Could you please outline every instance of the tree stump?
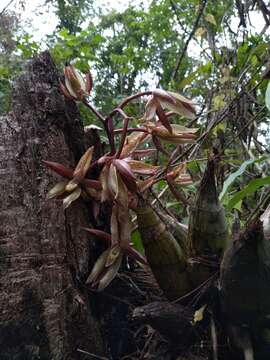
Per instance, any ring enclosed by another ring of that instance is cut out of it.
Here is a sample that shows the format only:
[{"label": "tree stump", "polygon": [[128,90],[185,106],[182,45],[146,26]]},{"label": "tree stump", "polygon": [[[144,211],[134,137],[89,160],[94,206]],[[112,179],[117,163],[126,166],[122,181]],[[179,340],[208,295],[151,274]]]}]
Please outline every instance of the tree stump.
[{"label": "tree stump", "polygon": [[87,210],[84,204],[76,204],[64,212],[61,205],[55,201],[46,201],[46,194],[57,180],[57,176],[46,170],[42,164],[42,159],[56,161],[72,167],[85,151],[83,127],[74,102],[66,102],[58,89],[60,79],[48,51],[34,59],[14,85],[13,112],[0,119],[0,172],[1,176],[0,229],[0,307],[1,311],[0,324],[0,359],[84,359],[85,355],[77,351],[78,348],[97,354],[104,354],[104,345],[99,326],[89,302],[88,295],[80,284],[85,280],[93,263],[93,245],[89,241],[89,236],[79,228],[87,225]]}]

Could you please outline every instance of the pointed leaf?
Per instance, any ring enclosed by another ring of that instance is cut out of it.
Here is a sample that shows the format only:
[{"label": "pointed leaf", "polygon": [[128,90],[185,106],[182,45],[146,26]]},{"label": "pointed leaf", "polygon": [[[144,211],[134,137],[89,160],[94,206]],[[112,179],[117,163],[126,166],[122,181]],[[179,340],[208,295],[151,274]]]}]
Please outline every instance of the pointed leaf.
[{"label": "pointed leaf", "polygon": [[44,165],[52,170],[62,176],[71,179],[73,176],[73,171],[69,168],[59,163],[55,162],[42,160],[42,162]]},{"label": "pointed leaf", "polygon": [[240,191],[235,194],[230,200],[228,204],[227,208],[229,211],[241,200],[245,197],[254,193],[262,186],[270,184],[270,176],[262,178],[260,178],[251,180],[247,186]]},{"label": "pointed leaf", "polygon": [[258,163],[268,158],[264,156],[258,159],[249,159],[242,163],[238,170],[230,174],[230,175],[225,181],[223,185],[223,188],[219,196],[219,200],[222,201],[224,200],[225,196],[230,188],[231,186],[238,177],[242,175],[248,166],[254,164],[254,163]]},{"label": "pointed leaf", "polygon": [[86,231],[92,235],[93,235],[99,239],[103,240],[103,241],[109,245],[111,244],[111,235],[103,231],[97,229],[93,229],[85,227],[82,227],[82,229]]}]

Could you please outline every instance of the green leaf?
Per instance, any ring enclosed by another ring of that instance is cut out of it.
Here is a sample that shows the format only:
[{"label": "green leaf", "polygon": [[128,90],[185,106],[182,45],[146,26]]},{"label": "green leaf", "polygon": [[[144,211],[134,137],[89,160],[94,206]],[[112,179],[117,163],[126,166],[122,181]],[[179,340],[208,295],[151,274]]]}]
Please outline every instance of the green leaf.
[{"label": "green leaf", "polygon": [[196,37],[200,37],[204,35],[207,31],[207,29],[203,27],[200,27],[196,30],[195,35]]},{"label": "green leaf", "polygon": [[235,194],[229,202],[228,205],[227,210],[229,211],[241,200],[245,197],[249,195],[251,195],[257,191],[261,186],[268,185],[270,184],[270,176],[262,178],[251,180],[247,186],[243,189]]},{"label": "green leaf", "polygon": [[265,96],[265,102],[266,106],[268,109],[269,111],[270,109],[270,82],[268,82],[268,83]]},{"label": "green leaf", "polygon": [[217,25],[216,22],[215,18],[212,14],[208,14],[206,15],[205,16],[205,20],[210,23],[216,26]]},{"label": "green leaf", "polygon": [[144,248],[142,243],[141,236],[138,230],[136,230],[132,232],[131,236],[131,240],[134,245],[134,248],[141,253],[144,254]]},{"label": "green leaf", "polygon": [[263,161],[267,159],[267,158],[268,157],[264,156],[258,159],[253,159],[247,160],[242,164],[238,170],[230,174],[230,175],[224,182],[222,191],[219,196],[219,199],[222,203],[230,187],[236,179],[237,177],[241,176],[249,165]]}]

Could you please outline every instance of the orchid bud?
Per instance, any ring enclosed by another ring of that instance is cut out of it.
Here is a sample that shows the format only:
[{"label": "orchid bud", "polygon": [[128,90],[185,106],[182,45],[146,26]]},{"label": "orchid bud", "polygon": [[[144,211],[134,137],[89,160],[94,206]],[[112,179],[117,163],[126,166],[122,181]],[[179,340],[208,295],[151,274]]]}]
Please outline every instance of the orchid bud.
[{"label": "orchid bud", "polygon": [[92,79],[90,74],[87,75],[85,79],[84,79],[79,71],[75,69],[72,65],[69,65],[64,68],[65,80],[65,85],[69,93],[75,101],[76,100],[83,100],[84,97],[89,95],[90,92],[92,88]]}]

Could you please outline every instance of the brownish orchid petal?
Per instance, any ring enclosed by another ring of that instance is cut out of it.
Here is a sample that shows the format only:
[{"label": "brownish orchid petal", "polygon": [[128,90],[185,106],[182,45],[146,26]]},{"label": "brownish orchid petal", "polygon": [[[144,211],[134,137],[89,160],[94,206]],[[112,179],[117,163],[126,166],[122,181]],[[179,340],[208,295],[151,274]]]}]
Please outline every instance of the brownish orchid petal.
[{"label": "brownish orchid petal", "polygon": [[80,187],[77,187],[72,193],[63,200],[63,207],[64,209],[68,208],[71,204],[73,202],[79,198],[81,194],[81,190],[82,191]]},{"label": "brownish orchid petal", "polygon": [[109,267],[110,266],[114,263],[121,254],[121,249],[119,245],[117,244],[115,244],[115,245],[111,247],[108,255],[106,260],[105,267]]},{"label": "brownish orchid petal", "polygon": [[72,192],[71,191],[75,190],[75,187],[76,189],[78,185],[78,181],[77,181],[73,179],[71,180],[66,184],[66,188],[64,189],[68,192]]},{"label": "brownish orchid petal", "polygon": [[122,179],[127,187],[131,192],[135,192],[137,191],[136,178],[130,167],[127,162],[121,159],[117,159],[113,160],[113,163],[120,175],[121,175]]},{"label": "brownish orchid petal", "polygon": [[180,175],[180,174],[185,173],[186,173],[186,164],[187,163],[183,162],[173,168],[173,170],[167,173],[167,177],[169,177],[173,179]]},{"label": "brownish orchid petal", "polygon": [[159,168],[159,166],[155,166],[150,164],[135,160],[131,159],[127,159],[124,161],[128,162],[129,165],[131,169],[134,173],[137,173],[143,175],[155,175]]},{"label": "brownish orchid petal", "polygon": [[110,165],[105,165],[101,171],[99,179],[102,186],[101,197],[101,202],[108,201],[112,199],[112,197],[108,182],[109,174]]},{"label": "brownish orchid petal", "polygon": [[52,170],[62,176],[69,179],[72,179],[73,175],[73,170],[59,163],[55,162],[42,160],[42,162],[44,165]]},{"label": "brownish orchid petal", "polygon": [[172,128],[170,123],[167,117],[165,112],[159,103],[157,106],[156,112],[159,119],[163,126],[171,133],[172,133]]},{"label": "brownish orchid petal", "polygon": [[151,137],[146,133],[144,132],[135,132],[128,136],[127,136],[122,150],[121,153],[121,158],[124,158],[128,156],[133,152],[141,145],[150,140]]},{"label": "brownish orchid petal", "polygon": [[151,132],[153,136],[160,138],[160,139],[171,143],[178,144],[188,143],[192,143],[194,142],[196,138],[196,134],[198,131],[198,129],[191,129],[180,125],[174,124],[171,125],[174,132],[170,133],[164,126],[153,126],[153,124],[148,124],[149,129],[151,129]]},{"label": "brownish orchid petal", "polygon": [[86,88],[86,82],[83,78],[80,72],[71,65],[67,65],[69,66],[65,66],[64,70],[65,80],[65,85],[70,95],[77,100],[82,100],[85,96],[89,95]]},{"label": "brownish orchid petal", "polygon": [[[138,261],[143,264],[147,264],[147,261],[145,257],[130,245],[129,245],[123,249],[123,252],[127,255],[134,259],[134,260]],[[82,229],[93,235],[104,242],[109,245],[111,244],[111,235],[103,231],[95,229],[85,228],[87,227],[82,227]]]},{"label": "brownish orchid petal", "polygon": [[89,95],[93,87],[93,80],[92,76],[90,72],[88,72],[85,77],[85,79],[86,91]]},{"label": "brownish orchid petal", "polygon": [[138,180],[137,183],[138,188],[140,192],[143,192],[153,185],[155,183],[155,179],[156,178],[153,177],[149,178],[145,180]]},{"label": "brownish orchid petal", "polygon": [[49,191],[47,195],[47,199],[51,199],[57,197],[65,192],[65,189],[67,182],[65,181],[61,182],[59,182]]},{"label": "brownish orchid petal", "polygon": [[156,89],[152,91],[154,97],[160,101],[162,100],[162,101],[170,103],[175,105],[177,104],[176,100],[172,94],[172,93],[169,92],[161,89]]},{"label": "brownish orchid petal", "polygon": [[156,149],[152,148],[148,148],[150,149],[136,150],[133,152],[132,152],[130,156],[133,158],[137,159],[138,158],[146,157],[150,156],[154,154],[156,154]]},{"label": "brownish orchid petal", "polygon": [[86,174],[90,166],[92,159],[94,147],[93,146],[89,148],[88,149],[83,155],[80,159],[75,169],[73,175],[73,177],[76,181],[76,179],[80,180],[85,177]]},{"label": "brownish orchid petal", "polygon": [[110,223],[111,239],[112,246],[114,246],[120,242],[119,240],[120,240],[119,228],[118,217],[117,205],[114,204],[112,211]]},{"label": "brownish orchid petal", "polygon": [[167,99],[160,99],[161,103],[162,106],[169,109],[170,110],[191,120],[196,118],[196,112],[193,104],[192,101],[177,93],[172,92],[168,92],[169,95],[173,98],[174,98],[174,102],[166,100]]},{"label": "brownish orchid petal", "polygon": [[146,104],[145,109],[144,119],[147,121],[149,121],[153,119],[156,113],[156,111],[158,103],[155,97],[153,96],[151,96],[148,100]]},{"label": "brownish orchid petal", "polygon": [[86,284],[89,284],[96,281],[100,275],[104,270],[105,265],[107,258],[110,249],[107,249],[101,254],[95,263],[93,268],[91,272],[86,281]]},{"label": "brownish orchid petal", "polygon": [[177,166],[171,171],[167,173],[167,179],[169,182],[172,181],[176,184],[185,185],[192,184],[193,182],[190,175],[187,172],[186,167],[186,163],[184,162],[182,163],[181,163]]},{"label": "brownish orchid petal", "polygon": [[129,217],[128,204],[125,205],[127,206],[118,206],[117,211],[117,217],[119,228],[119,234],[120,236],[119,241],[121,248],[122,248],[126,249],[129,245],[130,241],[131,231]]},{"label": "brownish orchid petal", "polygon": [[104,241],[105,241],[106,244],[110,245],[111,243],[111,235],[101,230],[93,229],[85,227],[82,227],[82,229],[86,231],[92,235],[93,235],[98,238]]},{"label": "brownish orchid petal", "polygon": [[[123,256],[124,255],[120,254],[114,263],[109,267],[108,267],[106,271],[99,281],[97,291],[101,291],[105,289],[111,282],[115,277],[117,274],[122,262],[122,258]],[[93,285],[95,285],[94,283]]]},{"label": "brownish orchid petal", "polygon": [[84,189],[87,195],[88,195],[92,198],[99,201],[101,200],[101,191],[98,191],[91,187],[84,187]]},{"label": "brownish orchid petal", "polygon": [[72,96],[71,95],[68,91],[64,84],[61,81],[59,86],[60,90],[65,97],[70,100],[74,100],[74,101],[77,99]]},{"label": "brownish orchid petal", "polygon": [[89,179],[83,178],[80,182],[84,187],[89,188],[91,187],[95,189],[96,190],[100,190],[102,189],[102,185],[100,181]]},{"label": "brownish orchid petal", "polygon": [[117,171],[115,166],[112,162],[109,167],[109,170],[107,175],[107,179],[106,179],[109,192],[110,196],[110,198],[116,199],[118,197],[119,189],[119,180],[117,175]]}]

